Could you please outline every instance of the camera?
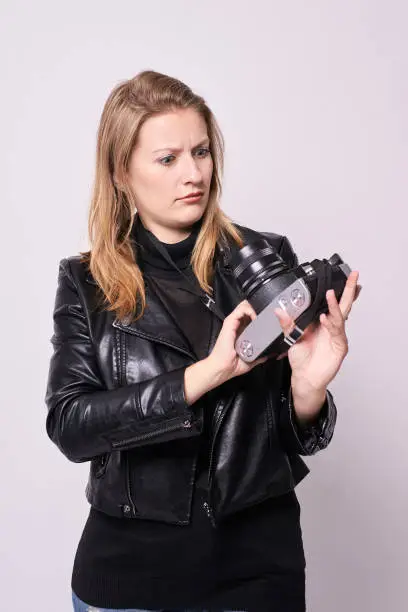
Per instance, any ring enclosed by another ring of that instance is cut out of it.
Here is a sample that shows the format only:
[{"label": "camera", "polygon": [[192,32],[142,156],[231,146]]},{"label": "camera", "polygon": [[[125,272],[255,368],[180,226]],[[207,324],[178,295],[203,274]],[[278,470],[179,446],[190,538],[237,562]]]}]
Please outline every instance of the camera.
[{"label": "camera", "polygon": [[[246,245],[234,253],[231,260],[232,273],[244,297],[254,309],[257,315],[238,336],[235,343],[235,350],[244,361],[251,362],[261,357],[279,355],[287,351],[303,334],[307,326],[318,319],[321,313],[328,313],[326,290],[333,289],[339,301],[351,269],[336,252],[328,259],[317,259],[291,267],[287,264],[274,247],[262,238]],[[289,335],[284,336],[279,320],[274,311],[277,307],[285,310],[295,322],[295,327]]]}]

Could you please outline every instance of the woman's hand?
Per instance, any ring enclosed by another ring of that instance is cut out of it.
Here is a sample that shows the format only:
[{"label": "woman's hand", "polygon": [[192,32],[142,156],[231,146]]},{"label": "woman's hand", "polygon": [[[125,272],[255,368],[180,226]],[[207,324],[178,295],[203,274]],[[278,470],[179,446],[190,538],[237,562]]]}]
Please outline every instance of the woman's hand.
[{"label": "woman's hand", "polygon": [[211,365],[214,376],[219,384],[237,376],[244,374],[248,372],[258,365],[265,362],[269,357],[263,357],[248,363],[241,359],[235,349],[236,338],[250,322],[256,318],[256,313],[254,309],[247,300],[243,300],[224,320],[215,345],[207,360]]},{"label": "woman's hand", "polygon": [[[353,303],[358,296],[361,289],[357,284],[359,272],[354,270],[349,275],[339,303],[333,290],[327,291],[326,295],[329,311],[327,315],[321,314],[318,322],[313,322],[307,327],[299,340],[283,355],[279,359],[287,354],[292,371],[292,389],[296,388],[303,393],[308,389],[315,391],[325,389],[337,373],[348,352],[348,341],[345,329],[345,321],[349,316]],[[295,321],[283,310],[279,308],[275,312],[280,322],[284,334],[288,335],[294,329]]]}]

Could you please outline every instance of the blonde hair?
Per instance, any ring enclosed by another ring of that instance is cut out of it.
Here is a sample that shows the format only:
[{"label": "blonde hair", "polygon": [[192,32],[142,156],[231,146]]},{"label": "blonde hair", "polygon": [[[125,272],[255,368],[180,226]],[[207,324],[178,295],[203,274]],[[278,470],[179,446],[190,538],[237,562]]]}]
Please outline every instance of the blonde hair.
[{"label": "blonde hair", "polygon": [[[191,261],[192,268],[202,289],[212,294],[213,262],[217,241],[232,238],[241,248],[243,244],[242,235],[219,206],[222,190],[221,180],[224,163],[224,140],[216,119],[203,98],[178,79],[150,70],[146,70],[119,84],[112,90],[103,108],[97,135],[96,166],[88,220],[88,234],[91,250],[80,253],[81,259],[87,266],[102,293],[103,306],[109,311],[115,311],[118,319],[131,317],[138,319],[143,313],[146,304],[144,278],[137,262],[136,248],[131,239],[131,231],[136,211],[133,194],[126,180],[128,164],[142,125],[153,115],[178,109],[194,109],[205,119],[210,141],[210,149],[213,161],[213,171],[208,202],[192,254]],[[139,299],[141,307],[140,313],[135,315]]]}]

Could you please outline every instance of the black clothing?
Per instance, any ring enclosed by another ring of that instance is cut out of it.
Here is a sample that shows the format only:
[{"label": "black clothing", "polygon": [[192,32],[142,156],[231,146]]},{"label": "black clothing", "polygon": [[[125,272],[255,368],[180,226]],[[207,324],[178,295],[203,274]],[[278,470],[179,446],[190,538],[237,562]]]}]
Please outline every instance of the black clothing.
[{"label": "black clothing", "polygon": [[[96,606],[115,608],[144,608],[148,609],[198,607],[253,609],[271,609],[304,611],[304,558],[299,521],[299,505],[294,492],[262,502],[225,520],[214,530],[204,509],[208,476],[209,442],[209,426],[214,405],[207,393],[204,414],[204,431],[200,438],[201,446],[197,470],[191,523],[187,527],[148,521],[128,521],[91,509],[77,552],[73,569],[72,588],[81,599]],[[144,263],[140,262],[146,280],[154,289],[183,333],[193,352],[201,359],[207,357],[214,315],[190,290],[190,284],[154,249],[141,225],[136,237]],[[189,263],[199,225],[186,240],[165,247],[177,265],[194,283],[196,279]]]},{"label": "black clothing", "polygon": [[[151,287],[146,287],[146,309],[139,319],[118,318],[101,304],[103,296],[85,260],[80,255],[61,259],[54,310],[53,352],[51,356],[45,400],[48,410],[46,425],[48,435],[70,461],[77,462],[91,461],[85,494],[91,506],[112,516],[163,521],[170,524],[185,525],[190,521],[197,458],[204,421],[205,395],[189,406],[185,398],[184,377],[186,368],[197,361],[179,326]],[[299,455],[311,455],[327,447],[333,435],[337,410],[330,392],[316,422],[307,428],[299,427],[293,407],[290,364],[287,357],[281,360],[271,359],[245,374],[229,380],[216,388],[214,418],[211,424],[211,456],[208,484],[208,509],[215,524],[227,516],[266,499],[289,493],[310,471]],[[221,243],[218,238],[214,260],[214,274],[211,282],[218,309],[226,316],[243,300],[230,266],[229,241]],[[271,233],[255,231],[235,224],[246,243],[262,238],[276,249],[289,266],[296,266],[297,259],[286,237]],[[212,350],[217,338],[219,325],[212,325],[210,346]]]},{"label": "black clothing", "polygon": [[243,609],[255,612],[303,612],[305,591],[304,556],[299,519],[298,503],[294,491],[277,498],[272,498],[225,519],[214,530],[202,508],[202,498],[196,490],[193,504],[192,521],[187,527],[150,521],[127,520],[111,516],[91,508],[77,551],[72,578],[72,588],[81,599],[91,605],[111,608],[182,609],[187,608],[219,610]]},{"label": "black clothing", "polygon": [[[191,265],[191,256],[194,245],[201,226],[201,220],[194,225],[190,235],[185,239],[174,244],[162,243],[177,266],[189,280],[189,282],[179,273],[175,267],[171,266],[152,244],[142,223],[136,224],[134,234],[136,244],[140,250],[139,264],[142,270],[146,281],[160,299],[172,317],[175,325],[179,327],[193,354],[200,360],[208,356],[210,349],[211,334],[216,327],[219,332],[221,324],[213,313],[204,305],[193,291],[190,283],[195,286],[197,292],[202,291]],[[197,461],[196,476],[197,484],[203,488],[207,486],[208,473],[209,441],[209,429],[214,409],[216,390],[208,393],[202,399],[204,414],[203,430],[200,437],[200,450]]]},{"label": "black clothing", "polygon": [[[184,389],[184,370],[213,348],[221,325],[217,317],[204,310],[200,299],[187,303],[194,317],[180,317],[180,309],[191,296],[183,292],[174,283],[146,274],[146,311],[137,321],[117,319],[113,313],[98,307],[98,285],[80,255],[61,259],[54,311],[53,353],[51,358],[46,393],[48,435],[71,462],[91,461],[86,496],[92,507],[77,553],[72,583],[81,599],[103,607],[142,606],[157,581],[168,607],[181,593],[175,589],[183,584],[183,605],[209,595],[212,571],[217,581],[212,584],[219,600],[212,607],[243,607],[244,596],[260,598],[249,609],[261,610],[260,583],[270,601],[279,606],[278,584],[295,585],[293,580],[277,577],[293,569],[298,577],[304,564],[295,487],[309,471],[299,455],[311,455],[327,447],[332,437],[336,420],[336,408],[330,391],[317,422],[304,430],[296,421],[290,389],[290,367],[288,359],[271,360],[207,393],[191,406],[187,404]],[[213,284],[215,302],[226,317],[242,299],[229,265],[229,245],[217,244]],[[291,267],[298,261],[286,236],[257,231],[235,224],[246,243],[263,237]],[[199,314],[200,326],[190,325]],[[132,231],[137,232],[137,215]],[[151,587],[144,594],[143,583]]]}]

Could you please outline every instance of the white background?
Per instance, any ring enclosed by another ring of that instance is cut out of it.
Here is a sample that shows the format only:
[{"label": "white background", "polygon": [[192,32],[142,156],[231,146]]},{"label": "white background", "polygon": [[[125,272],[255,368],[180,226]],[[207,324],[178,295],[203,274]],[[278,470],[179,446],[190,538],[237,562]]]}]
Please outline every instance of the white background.
[{"label": "white background", "polygon": [[1,73],[0,154],[1,182],[1,364],[2,386],[0,435],[1,469],[1,608],[8,611],[69,612],[70,608],[70,581],[73,558],[89,508],[84,495],[88,466],[70,463],[46,437],[44,392],[51,350],[52,314],[59,260],[87,248],[86,223],[93,172],[96,131],[103,105],[113,86],[143,69],[152,69],[178,77],[204,96],[219,120],[227,145],[223,208],[236,222],[261,230],[287,234],[302,261],[329,256],[337,250],[353,269],[358,269],[363,290],[347,323],[351,350],[331,387],[340,413],[335,435],[329,449],[306,461],[313,471],[297,489],[302,506],[302,522],[307,559],[307,608],[313,612],[404,612],[407,608],[408,493],[406,312],[408,303],[406,253],[407,212],[408,96],[407,2],[388,0],[205,2],[30,2],[2,1],[0,40]]}]

